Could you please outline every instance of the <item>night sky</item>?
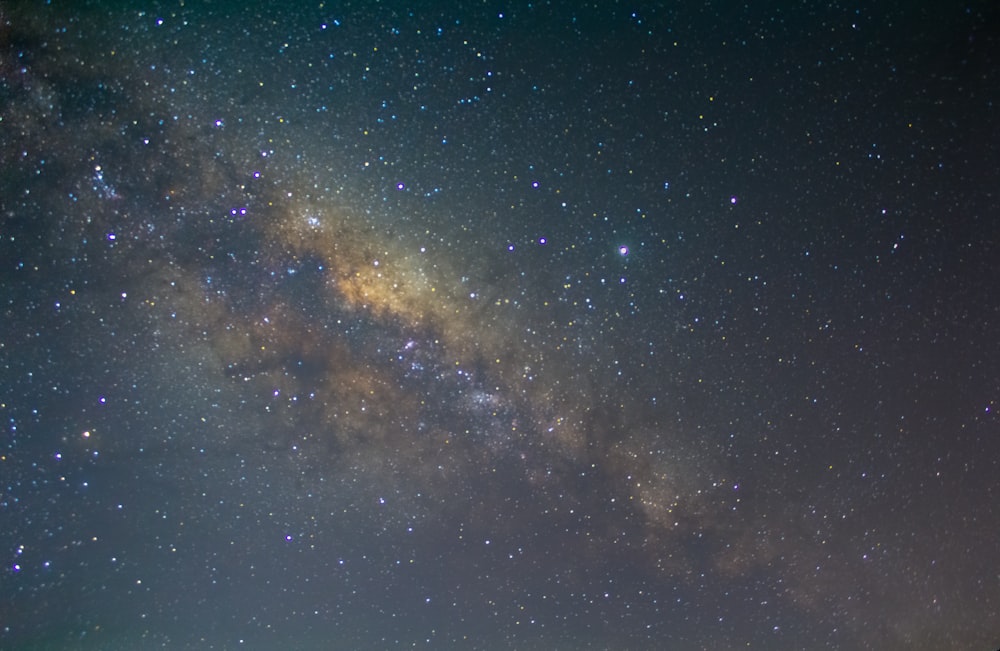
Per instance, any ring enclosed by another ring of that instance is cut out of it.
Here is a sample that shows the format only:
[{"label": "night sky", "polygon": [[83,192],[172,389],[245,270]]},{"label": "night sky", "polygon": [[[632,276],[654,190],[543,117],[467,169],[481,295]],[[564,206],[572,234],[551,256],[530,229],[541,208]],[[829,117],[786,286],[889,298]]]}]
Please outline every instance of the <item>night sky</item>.
[{"label": "night sky", "polygon": [[13,0],[0,9],[0,649],[597,650],[997,649],[1000,642],[1000,9],[995,2],[552,2],[119,3]]}]

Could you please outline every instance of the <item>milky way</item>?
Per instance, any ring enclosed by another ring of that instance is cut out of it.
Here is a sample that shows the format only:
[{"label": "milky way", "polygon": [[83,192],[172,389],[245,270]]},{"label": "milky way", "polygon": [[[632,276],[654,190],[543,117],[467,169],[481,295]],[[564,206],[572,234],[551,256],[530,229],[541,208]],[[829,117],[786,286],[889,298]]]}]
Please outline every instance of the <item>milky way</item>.
[{"label": "milky way", "polygon": [[966,649],[998,646],[998,499],[997,246],[997,11],[985,3],[917,15],[802,3],[764,9],[538,6],[460,8],[381,3],[232,8],[164,5],[141,10],[14,3],[0,10],[1,395],[0,644],[3,648],[600,649]]}]

